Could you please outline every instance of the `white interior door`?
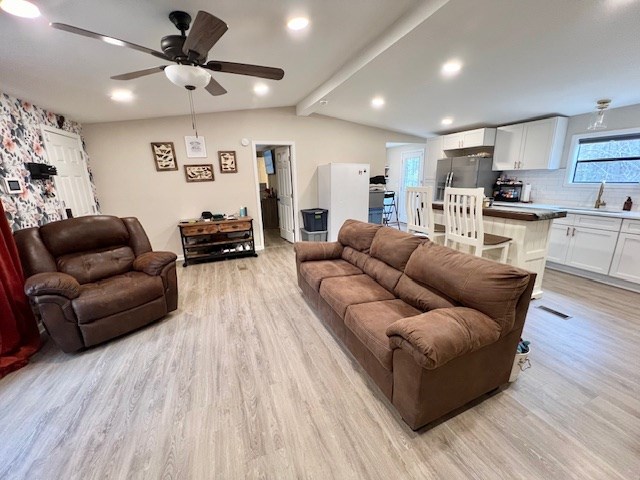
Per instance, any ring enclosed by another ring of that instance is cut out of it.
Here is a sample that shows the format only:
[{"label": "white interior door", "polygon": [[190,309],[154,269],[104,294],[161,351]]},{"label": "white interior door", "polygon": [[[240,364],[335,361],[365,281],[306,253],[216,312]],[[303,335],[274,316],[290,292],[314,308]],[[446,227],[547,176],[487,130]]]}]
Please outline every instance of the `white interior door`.
[{"label": "white interior door", "polygon": [[50,127],[42,127],[46,152],[50,163],[57,168],[57,175],[53,177],[58,196],[63,203],[65,209],[70,209],[74,217],[94,214],[97,210],[93,193],[90,183],[87,164],[79,135]]},{"label": "white interior door", "polygon": [[406,191],[407,187],[417,187],[422,186],[423,182],[424,156],[424,150],[416,150],[402,153],[402,175],[399,192],[397,192],[397,198],[399,218],[401,222],[407,223],[406,204]]},{"label": "white interior door", "polygon": [[294,243],[294,228],[293,195],[292,176],[290,152],[290,148],[287,146],[275,148],[277,185],[279,224],[280,234],[282,238],[290,242]]}]

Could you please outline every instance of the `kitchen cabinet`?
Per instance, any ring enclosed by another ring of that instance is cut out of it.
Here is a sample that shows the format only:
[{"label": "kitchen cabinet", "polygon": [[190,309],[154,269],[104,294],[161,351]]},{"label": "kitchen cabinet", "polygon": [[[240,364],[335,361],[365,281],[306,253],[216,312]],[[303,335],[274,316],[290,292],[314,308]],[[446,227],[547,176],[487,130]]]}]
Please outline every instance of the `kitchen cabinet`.
[{"label": "kitchen cabinet", "polygon": [[624,220],[618,240],[611,267],[610,275],[630,282],[640,283],[640,220]]},{"label": "kitchen cabinet", "polygon": [[567,129],[568,121],[567,117],[553,117],[546,119],[501,127],[497,128],[494,155],[494,170],[521,170],[554,169],[559,168]]},{"label": "kitchen cabinet", "polygon": [[495,142],[496,132],[496,128],[483,128],[456,133],[443,136],[443,150],[453,150],[465,148],[469,148],[489,146],[494,146]]},{"label": "kitchen cabinet", "polygon": [[613,257],[621,222],[620,218],[585,215],[568,214],[566,218],[554,220],[551,230],[547,260],[553,262],[601,274],[608,274]]}]

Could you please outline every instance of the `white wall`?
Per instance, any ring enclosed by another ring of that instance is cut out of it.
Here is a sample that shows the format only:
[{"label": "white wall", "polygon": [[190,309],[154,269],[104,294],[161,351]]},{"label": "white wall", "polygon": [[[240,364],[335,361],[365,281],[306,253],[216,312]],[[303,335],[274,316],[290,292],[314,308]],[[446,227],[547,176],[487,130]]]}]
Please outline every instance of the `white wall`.
[{"label": "white wall", "polygon": [[[574,206],[589,207],[594,205],[599,187],[592,185],[585,186],[577,185],[565,185],[565,179],[567,175],[567,164],[569,160],[572,136],[577,134],[590,133],[587,129],[591,113],[569,117],[567,134],[562,159],[562,168],[556,170],[508,171],[507,174],[532,184],[532,201],[538,203],[557,204],[567,206]],[[606,115],[607,130],[617,130],[629,128],[640,128],[640,104],[609,110]],[[607,203],[607,208],[621,210],[627,197],[631,196],[634,202],[633,211],[640,211],[640,184],[624,186],[607,185],[604,198]]]},{"label": "white wall", "polygon": [[[240,206],[247,206],[250,217],[258,215],[259,207],[256,200],[252,147],[242,147],[239,141],[243,138],[256,141],[295,141],[299,200],[299,209],[317,207],[316,165],[333,162],[361,162],[370,164],[372,175],[383,174],[386,157],[386,141],[413,142],[422,140],[415,137],[317,115],[306,117],[296,116],[294,108],[267,109],[203,114],[197,116],[199,134],[205,137],[208,158],[187,159],[183,136],[192,134],[189,116],[84,125],[83,130],[87,150],[92,160],[92,167],[102,213],[120,216],[138,216],[151,240],[154,250],[169,250],[182,254],[177,226],[179,219],[198,217],[203,210],[224,213],[237,212]],[[171,140],[175,145],[179,170],[171,172],[156,172],[149,143]],[[184,173],[184,164],[210,163],[214,164],[215,182],[186,183]],[[220,174],[217,156],[217,150],[235,150],[237,154],[238,174]],[[258,243],[262,245],[261,232],[255,232],[260,237]]]}]

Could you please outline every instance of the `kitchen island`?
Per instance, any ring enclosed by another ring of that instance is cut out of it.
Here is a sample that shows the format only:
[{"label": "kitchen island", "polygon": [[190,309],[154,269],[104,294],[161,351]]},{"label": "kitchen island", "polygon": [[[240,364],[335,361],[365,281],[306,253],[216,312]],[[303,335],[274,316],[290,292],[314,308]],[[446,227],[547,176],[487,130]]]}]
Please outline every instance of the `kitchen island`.
[{"label": "kitchen island", "polygon": [[[484,229],[486,233],[512,238],[509,250],[507,263],[527,270],[536,273],[537,277],[532,295],[533,298],[539,298],[543,295],[542,283],[549,246],[549,240],[553,219],[567,217],[567,211],[553,208],[530,208],[515,206],[501,206],[483,208]],[[435,222],[444,224],[443,204],[435,201],[433,205]],[[483,254],[488,258],[499,259],[499,252],[495,250],[489,250]]]}]

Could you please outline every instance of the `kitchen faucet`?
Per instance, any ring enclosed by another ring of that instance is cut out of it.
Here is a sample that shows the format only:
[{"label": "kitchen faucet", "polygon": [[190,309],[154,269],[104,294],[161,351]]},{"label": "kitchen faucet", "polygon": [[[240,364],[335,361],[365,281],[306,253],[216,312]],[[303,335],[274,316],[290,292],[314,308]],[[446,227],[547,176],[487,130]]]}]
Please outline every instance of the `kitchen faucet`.
[{"label": "kitchen faucet", "polygon": [[599,190],[597,198],[595,202],[595,208],[598,209],[602,207],[606,206],[606,202],[602,200],[602,196],[604,192],[605,182],[606,181],[602,181]]}]

